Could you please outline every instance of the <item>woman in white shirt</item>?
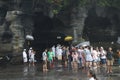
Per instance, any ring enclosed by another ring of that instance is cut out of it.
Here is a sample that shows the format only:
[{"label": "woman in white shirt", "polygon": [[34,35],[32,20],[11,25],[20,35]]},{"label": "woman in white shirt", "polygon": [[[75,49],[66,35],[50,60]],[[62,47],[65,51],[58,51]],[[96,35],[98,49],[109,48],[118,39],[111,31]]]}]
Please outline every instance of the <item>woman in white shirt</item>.
[{"label": "woman in white shirt", "polygon": [[93,62],[93,66],[96,70],[97,66],[98,58],[98,54],[99,54],[95,48],[93,48],[92,52]]},{"label": "woman in white shirt", "polygon": [[29,66],[31,63],[34,67],[35,57],[35,51],[33,49],[31,52],[30,61]]},{"label": "woman in white shirt", "polygon": [[101,63],[104,68],[106,65],[106,56],[107,54],[103,47],[100,48],[100,53]]}]

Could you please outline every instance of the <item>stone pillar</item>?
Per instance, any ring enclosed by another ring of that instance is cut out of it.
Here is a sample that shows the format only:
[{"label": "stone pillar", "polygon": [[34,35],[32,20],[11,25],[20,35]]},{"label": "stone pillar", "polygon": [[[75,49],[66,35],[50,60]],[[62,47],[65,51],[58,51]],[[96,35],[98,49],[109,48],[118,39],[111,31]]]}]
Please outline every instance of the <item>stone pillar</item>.
[{"label": "stone pillar", "polygon": [[78,38],[77,31],[78,28],[77,27],[73,27],[73,34],[74,38],[73,42],[77,42]]},{"label": "stone pillar", "polygon": [[20,16],[22,13],[22,11],[18,11],[14,10],[16,11],[8,11],[6,16],[6,20],[11,23],[10,24],[9,28],[11,31],[13,35],[12,42],[13,49],[13,53],[17,53],[20,52],[23,47],[24,41],[25,41],[24,36],[24,31],[23,26],[21,22],[21,16]]},{"label": "stone pillar", "polygon": [[85,18],[87,17],[87,12],[85,7],[78,6],[80,7],[76,8],[73,8],[71,14],[71,25],[73,28],[73,30],[74,42],[78,42],[78,40],[82,37],[82,33],[83,31]]}]

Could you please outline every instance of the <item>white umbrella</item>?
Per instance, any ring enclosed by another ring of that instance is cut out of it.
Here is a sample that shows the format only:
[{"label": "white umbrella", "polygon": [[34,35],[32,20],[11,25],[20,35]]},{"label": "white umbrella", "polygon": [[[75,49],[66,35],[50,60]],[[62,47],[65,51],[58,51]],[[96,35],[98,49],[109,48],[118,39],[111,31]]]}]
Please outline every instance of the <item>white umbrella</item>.
[{"label": "white umbrella", "polygon": [[26,35],[26,39],[29,40],[34,40],[34,37],[31,35]]},{"label": "white umbrella", "polygon": [[81,47],[90,46],[90,41],[84,41],[86,42],[82,42],[76,45],[76,47]]}]

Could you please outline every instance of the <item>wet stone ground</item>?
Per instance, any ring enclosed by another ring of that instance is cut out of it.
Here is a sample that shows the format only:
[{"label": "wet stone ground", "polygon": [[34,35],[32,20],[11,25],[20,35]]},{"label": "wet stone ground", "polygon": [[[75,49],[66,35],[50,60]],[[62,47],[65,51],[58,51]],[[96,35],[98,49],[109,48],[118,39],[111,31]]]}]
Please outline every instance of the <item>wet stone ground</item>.
[{"label": "wet stone ground", "polygon": [[[48,71],[47,73],[43,73],[41,67],[41,65],[39,64],[34,65],[36,66],[20,65],[10,65],[6,67],[0,67],[0,80],[88,80],[87,76],[87,72],[88,71],[81,69],[77,72],[75,72],[71,70],[70,70],[67,68],[57,67],[53,69]],[[98,79],[101,80],[120,80],[120,68],[117,66],[113,66],[113,73],[109,74],[106,74],[106,72],[105,68],[102,67],[100,68],[95,69],[96,74]]]}]

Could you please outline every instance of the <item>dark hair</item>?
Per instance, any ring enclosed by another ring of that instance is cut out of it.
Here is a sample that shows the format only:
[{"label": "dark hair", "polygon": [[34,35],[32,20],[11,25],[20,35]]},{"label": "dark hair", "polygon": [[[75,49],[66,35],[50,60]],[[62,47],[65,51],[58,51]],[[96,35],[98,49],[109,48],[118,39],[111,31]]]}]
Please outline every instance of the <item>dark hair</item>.
[{"label": "dark hair", "polygon": [[89,71],[89,72],[94,79],[97,80],[98,80],[94,71],[90,70]]}]

